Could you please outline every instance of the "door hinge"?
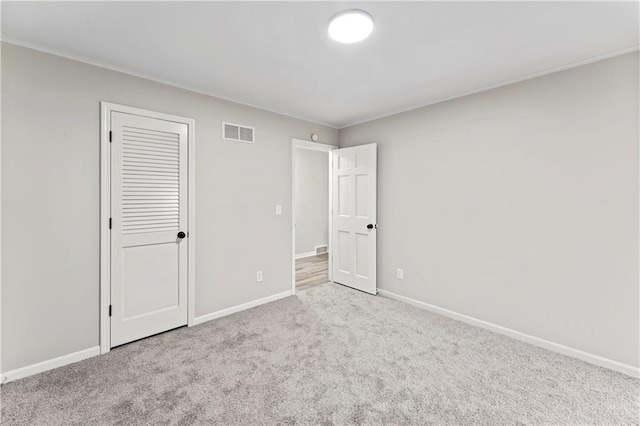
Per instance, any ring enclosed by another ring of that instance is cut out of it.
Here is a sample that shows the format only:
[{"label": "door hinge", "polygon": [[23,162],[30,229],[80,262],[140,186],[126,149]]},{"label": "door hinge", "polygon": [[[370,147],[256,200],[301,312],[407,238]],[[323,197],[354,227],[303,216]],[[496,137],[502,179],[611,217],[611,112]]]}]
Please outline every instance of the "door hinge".
[{"label": "door hinge", "polygon": [[109,229],[112,229],[112,218],[109,218]]},{"label": "door hinge", "polygon": [[109,305],[109,317],[113,316],[112,315],[112,305]]},{"label": "door hinge", "polygon": [[109,142],[112,142],[112,131],[109,131]]}]

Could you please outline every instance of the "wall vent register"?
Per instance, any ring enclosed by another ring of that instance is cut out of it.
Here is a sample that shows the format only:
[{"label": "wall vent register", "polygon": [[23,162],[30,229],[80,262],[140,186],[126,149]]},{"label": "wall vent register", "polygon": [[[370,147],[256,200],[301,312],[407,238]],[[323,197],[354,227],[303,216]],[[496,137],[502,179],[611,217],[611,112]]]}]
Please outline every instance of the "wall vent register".
[{"label": "wall vent register", "polygon": [[252,127],[225,122],[222,121],[223,139],[232,141],[248,143],[255,143],[255,129]]}]

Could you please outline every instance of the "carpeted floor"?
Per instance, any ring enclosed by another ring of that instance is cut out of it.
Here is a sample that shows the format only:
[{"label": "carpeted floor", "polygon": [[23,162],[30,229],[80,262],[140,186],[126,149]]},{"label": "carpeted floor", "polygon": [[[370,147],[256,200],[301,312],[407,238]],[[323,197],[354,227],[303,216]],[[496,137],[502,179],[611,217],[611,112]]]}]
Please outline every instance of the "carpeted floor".
[{"label": "carpeted floor", "polygon": [[214,424],[233,425],[294,424],[631,424],[638,424],[640,381],[382,297],[371,296],[333,284],[325,284],[291,297],[190,328],[180,329],[114,349],[111,353],[2,386],[2,424],[56,425],[61,424]]}]

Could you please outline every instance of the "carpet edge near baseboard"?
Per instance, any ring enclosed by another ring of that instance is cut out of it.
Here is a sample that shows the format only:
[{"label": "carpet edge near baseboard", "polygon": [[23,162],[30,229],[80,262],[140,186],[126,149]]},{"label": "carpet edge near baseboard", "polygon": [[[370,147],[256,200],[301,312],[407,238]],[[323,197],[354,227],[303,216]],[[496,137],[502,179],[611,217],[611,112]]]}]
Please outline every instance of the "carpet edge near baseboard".
[{"label": "carpet edge near baseboard", "polygon": [[[95,346],[87,349],[74,352],[8,371],[0,374],[0,383],[4,384],[40,373],[75,363],[96,356],[100,355],[100,346]],[[195,318],[193,326],[197,325],[238,312],[278,300],[292,295],[290,290],[238,305]]]},{"label": "carpet edge near baseboard", "polygon": [[496,324],[482,320],[424,302],[386,290],[378,289],[378,293],[380,296],[406,303],[431,312],[438,314],[512,338],[555,352],[574,358],[605,368],[616,371],[635,378],[640,378],[640,368],[586,352],[521,332]]},{"label": "carpet edge near baseboard", "polygon": [[248,302],[227,308],[208,314],[196,317],[194,320],[194,326],[219,318],[248,309],[285,298],[291,296],[293,291],[288,290],[283,292],[278,293]]},{"label": "carpet edge near baseboard", "polygon": [[22,367],[1,374],[2,385],[4,384],[40,373],[71,364],[99,355],[100,355],[100,346],[95,346],[87,349],[74,352]]}]

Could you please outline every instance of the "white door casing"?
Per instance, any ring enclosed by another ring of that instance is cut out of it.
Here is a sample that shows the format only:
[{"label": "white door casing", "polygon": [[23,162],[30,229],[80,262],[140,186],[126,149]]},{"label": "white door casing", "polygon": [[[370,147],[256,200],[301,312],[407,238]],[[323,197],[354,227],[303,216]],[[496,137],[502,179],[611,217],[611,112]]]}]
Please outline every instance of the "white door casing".
[{"label": "white door casing", "polygon": [[111,277],[110,302],[111,306],[110,343],[112,347],[187,324],[188,320],[187,296],[188,248],[186,238],[179,236],[179,232],[188,233],[188,124],[128,113],[112,111],[110,118],[111,144],[111,236],[110,269]]},{"label": "white door casing", "polygon": [[333,185],[333,225],[332,252],[333,281],[372,294],[377,294],[376,269],[377,219],[377,144],[370,144],[334,150],[333,155],[332,181]]},{"label": "white door casing", "polygon": [[[328,187],[328,203],[329,207],[328,216],[329,220],[328,227],[329,232],[327,249],[330,253],[333,245],[332,238],[333,219],[332,214],[332,205],[333,201],[332,192],[332,166],[333,158],[331,154],[337,147],[337,146],[294,138],[292,140],[292,189],[292,203],[291,228],[292,244],[291,242],[292,252],[291,257],[292,261],[291,270],[291,295],[296,294],[296,227],[295,225],[296,211],[295,207],[296,203],[296,149],[303,149],[328,153],[329,180]],[[332,258],[330,254],[328,261],[328,280],[333,282],[332,275]]]}]

